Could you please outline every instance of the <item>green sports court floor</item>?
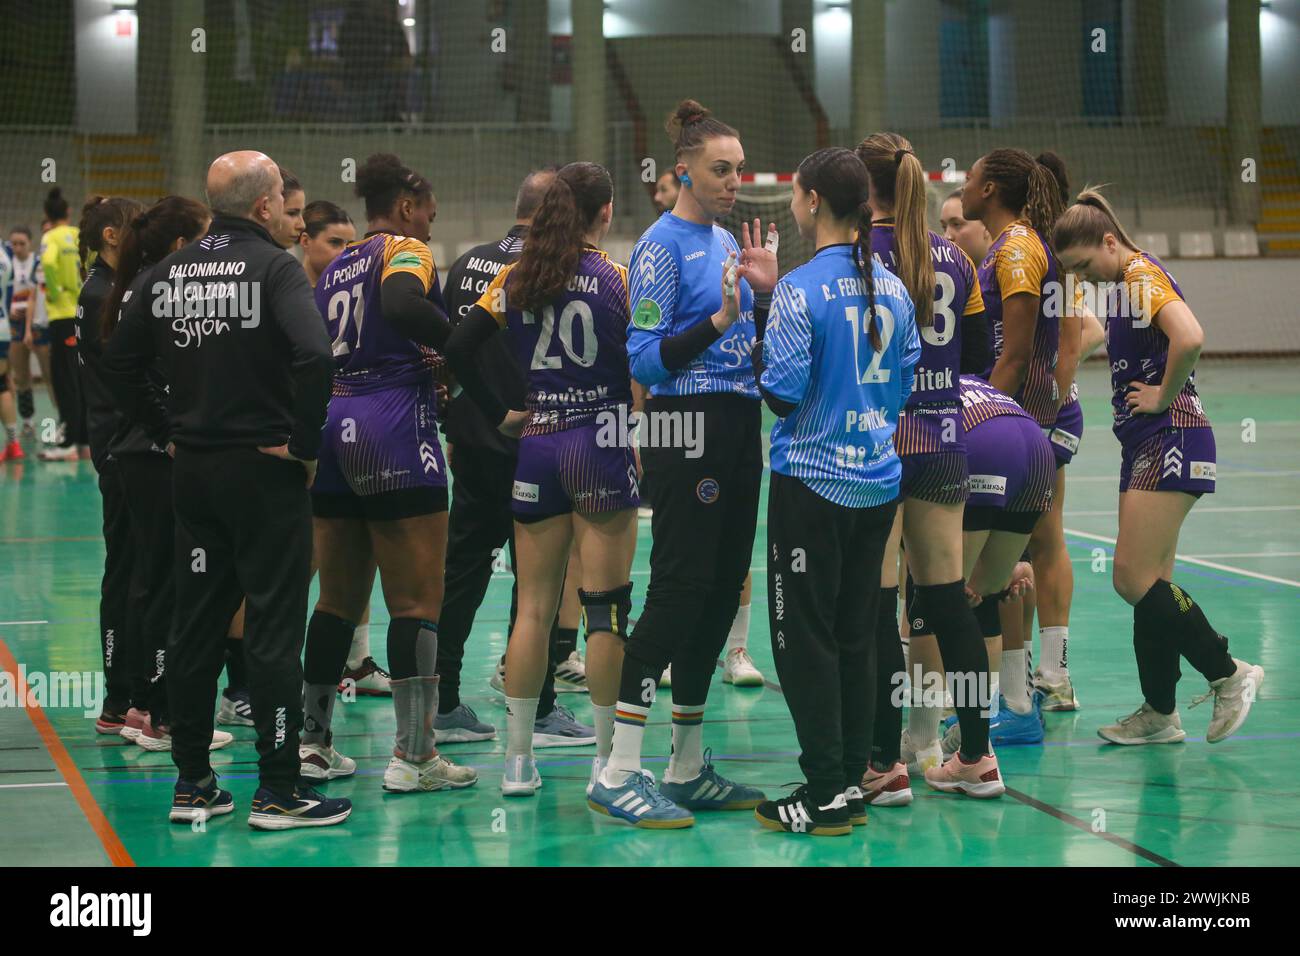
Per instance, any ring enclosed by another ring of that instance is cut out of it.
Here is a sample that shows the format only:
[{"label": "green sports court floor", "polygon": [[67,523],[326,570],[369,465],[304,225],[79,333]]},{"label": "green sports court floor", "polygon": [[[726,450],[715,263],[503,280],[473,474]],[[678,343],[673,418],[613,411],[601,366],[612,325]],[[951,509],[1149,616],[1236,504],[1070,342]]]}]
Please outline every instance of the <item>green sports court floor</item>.
[{"label": "green sports court floor", "polygon": [[[592,748],[539,751],[545,787],[535,800],[505,800],[497,790],[504,743],[449,745],[446,754],[481,771],[477,787],[455,793],[386,795],[379,786],[391,747],[393,719],[387,700],[365,700],[340,707],[335,743],[359,763],[358,775],[327,788],[355,801],[348,823],[319,831],[254,833],[243,819],[257,781],[251,728],[236,728],[236,745],[214,754],[214,765],[235,796],[238,811],[198,832],[166,822],[174,771],[169,757],[98,735],[78,708],[0,708],[0,865],[388,865],[1025,865],[1029,866],[1280,865],[1300,859],[1300,765],[1293,759],[1300,733],[1300,650],[1300,391],[1291,361],[1210,361],[1197,374],[1219,442],[1219,492],[1196,507],[1183,532],[1177,579],[1199,600],[1237,653],[1268,671],[1256,708],[1238,736],[1211,748],[1203,740],[1210,705],[1187,711],[1189,698],[1205,689],[1193,673],[1180,685],[1180,708],[1189,736],[1184,745],[1131,749],[1103,746],[1094,729],[1138,705],[1129,611],[1094,566],[1096,548],[1109,552],[1115,529],[1118,446],[1109,433],[1105,369],[1094,363],[1081,377],[1088,433],[1068,477],[1066,522],[1076,577],[1070,662],[1083,710],[1049,717],[1047,745],[998,751],[1010,792],[997,802],[933,794],[915,780],[916,802],[909,808],[872,811],[869,827],[839,839],[799,838],[762,830],[749,812],[700,816],[693,830],[644,833],[596,819],[583,800]],[[98,669],[97,598],[103,553],[94,473],[89,463],[45,464],[0,465],[0,641],[29,673]],[[798,777],[792,726],[779,689],[734,689],[716,681],[705,738],[722,772],[779,793]],[[463,696],[504,734],[504,705],[486,682],[504,644],[510,580],[496,575],[468,646]],[[750,650],[772,681],[765,585],[758,573]],[[647,767],[662,771],[669,742],[666,699],[661,698],[647,730]],[[634,574],[638,599],[648,579],[649,525],[643,521]],[[382,663],[386,616],[377,590],[372,639]],[[585,695],[563,695],[580,717],[591,717]],[[755,569],[764,550],[762,517]]]}]

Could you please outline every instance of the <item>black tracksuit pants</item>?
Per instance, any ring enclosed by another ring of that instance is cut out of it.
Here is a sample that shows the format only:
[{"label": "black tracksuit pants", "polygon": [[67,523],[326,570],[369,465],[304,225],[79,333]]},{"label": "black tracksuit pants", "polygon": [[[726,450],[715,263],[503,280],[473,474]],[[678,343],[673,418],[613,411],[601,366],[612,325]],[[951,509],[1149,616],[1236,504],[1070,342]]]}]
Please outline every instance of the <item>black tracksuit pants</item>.
[{"label": "black tracksuit pants", "polygon": [[99,610],[102,656],[106,687],[107,705],[123,713],[133,701],[135,637],[128,624],[128,599],[135,548],[132,540],[127,496],[117,462],[109,457],[97,477],[102,500],[103,517],[102,526],[106,552]]},{"label": "black tracksuit pants", "polygon": [[[437,655],[441,713],[448,713],[459,704],[460,677],[465,646],[491,578],[493,561],[504,546],[509,548],[511,566],[515,567],[513,518],[510,506],[517,458],[459,442],[453,447],[450,459],[452,486],[443,602],[440,616]],[[550,643],[550,661],[539,699],[538,718],[548,716],[555,706],[554,675],[558,631],[553,625]],[[513,583],[509,626],[512,630],[516,612],[517,589]]]},{"label": "black tracksuit pants", "polygon": [[76,319],[53,320],[49,323],[51,379],[59,415],[65,426],[63,446],[87,445],[89,441],[87,429],[85,400],[81,385],[76,332]]},{"label": "black tracksuit pants", "polygon": [[311,506],[303,466],[247,448],[203,449],[178,447],[173,467],[175,518],[175,624],[165,653],[174,760],[183,780],[198,781],[210,772],[208,748],[211,740],[218,679],[224,664],[228,624],[246,595],[245,648],[262,786],[284,794],[292,792],[299,775],[299,741],[302,724],[302,664],[312,548]]},{"label": "black tracksuit pants", "polygon": [[641,447],[641,458],[651,491],[652,520],[651,574],[642,611],[624,650],[642,672],[656,676],[672,663],[672,700],[686,706],[704,705],[714,670],[736,614],[752,554],[763,470],[760,402],[739,395],[711,394],[691,396],[650,398],[645,408],[649,418],[641,427],[652,435],[666,433],[665,416],[679,413],[684,427],[688,415],[703,425],[698,457],[689,457],[687,447]]},{"label": "black tracksuit pants", "polygon": [[167,455],[147,454],[125,454],[117,459],[127,497],[135,556],[132,567],[131,598],[127,614],[128,626],[136,652],[133,658],[133,703],[149,712],[154,723],[169,724],[165,677],[165,654],[174,614],[175,524],[172,485],[172,461]]},{"label": "black tracksuit pants", "polygon": [[800,763],[814,800],[827,803],[848,786],[858,786],[870,759],[875,711],[877,646],[875,636],[879,595],[879,571],[897,502],[861,510],[837,505],[818,495],[798,479],[773,472],[768,497],[768,557],[769,617],[774,659],[781,687],[793,718],[801,750]]}]

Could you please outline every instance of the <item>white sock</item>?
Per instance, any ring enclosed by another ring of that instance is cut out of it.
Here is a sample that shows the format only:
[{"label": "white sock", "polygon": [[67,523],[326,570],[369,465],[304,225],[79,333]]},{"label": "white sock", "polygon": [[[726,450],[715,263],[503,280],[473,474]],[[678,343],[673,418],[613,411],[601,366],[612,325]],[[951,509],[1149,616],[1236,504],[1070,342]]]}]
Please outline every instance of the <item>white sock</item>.
[{"label": "white sock", "polygon": [[1001,689],[1010,710],[1021,715],[1029,713],[1031,709],[1027,678],[1026,653],[1023,647],[1017,650],[1003,650],[1001,656]]},{"label": "white sock", "polygon": [[1068,626],[1053,626],[1051,627],[1040,627],[1039,632],[1041,648],[1040,672],[1051,679],[1068,676],[1067,648],[1068,642]]},{"label": "white sock", "polygon": [[599,705],[592,703],[593,719],[596,735],[596,753],[599,758],[608,758],[612,749],[616,705]]},{"label": "white sock", "polygon": [[687,782],[698,776],[703,768],[702,738],[704,705],[694,705],[690,706],[674,704],[672,716],[672,751],[664,777],[665,781],[679,783]]},{"label": "white sock", "polygon": [[927,706],[916,701],[924,699],[925,687],[923,678],[921,688],[913,690],[914,696],[909,706],[907,726],[909,737],[913,746],[919,750],[934,743],[938,738],[938,728],[944,709],[940,706]]},{"label": "white sock", "polygon": [[355,628],[347,661],[347,669],[354,670],[359,668],[364,659],[370,655],[369,624],[361,624]]},{"label": "white sock", "polygon": [[725,649],[725,654],[729,654],[736,649],[746,649],[748,640],[751,614],[751,605],[740,605],[738,609],[730,629]]},{"label": "white sock", "polygon": [[537,710],[539,705],[539,698],[515,698],[506,696],[507,724],[507,758],[518,755],[532,756],[533,751],[532,739]]},{"label": "white sock", "polygon": [[616,707],[615,722],[609,762],[601,775],[603,785],[614,787],[623,784],[630,774],[641,772],[641,755],[646,719],[651,707],[619,701]]},{"label": "white sock", "polygon": [[1000,671],[990,666],[988,683],[990,695],[988,709],[990,717],[996,714],[1000,708],[999,700],[1000,690]]}]

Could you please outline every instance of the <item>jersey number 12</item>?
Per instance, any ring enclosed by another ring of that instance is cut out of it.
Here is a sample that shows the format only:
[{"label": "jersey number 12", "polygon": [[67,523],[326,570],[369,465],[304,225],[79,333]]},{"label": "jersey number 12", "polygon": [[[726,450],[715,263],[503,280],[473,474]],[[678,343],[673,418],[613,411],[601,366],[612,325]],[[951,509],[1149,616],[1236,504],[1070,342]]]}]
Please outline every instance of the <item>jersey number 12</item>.
[{"label": "jersey number 12", "polygon": [[[858,384],[878,384],[887,383],[890,379],[891,373],[889,369],[879,367],[888,347],[895,328],[895,319],[890,310],[878,302],[875,306],[875,313],[879,318],[879,331],[881,346],[879,351],[871,349],[869,337],[870,327],[869,317],[861,314],[857,306],[846,306],[845,311],[845,318],[853,328],[853,345],[855,361],[855,372],[858,377]],[[872,353],[872,358],[866,370],[862,372],[859,357],[859,340],[867,337],[867,347]]]}]

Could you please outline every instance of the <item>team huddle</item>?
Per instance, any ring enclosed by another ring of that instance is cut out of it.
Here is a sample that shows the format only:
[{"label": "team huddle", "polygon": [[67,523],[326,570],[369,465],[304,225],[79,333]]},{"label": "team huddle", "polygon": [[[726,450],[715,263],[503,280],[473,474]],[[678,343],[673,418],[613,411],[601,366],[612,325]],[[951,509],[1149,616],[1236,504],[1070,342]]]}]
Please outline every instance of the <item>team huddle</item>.
[{"label": "team huddle", "polygon": [[[1105,343],[1121,462],[1114,588],[1132,607],[1142,705],[1098,734],[1116,745],[1179,743],[1185,736],[1175,702],[1181,655],[1209,682],[1211,744],[1243,725],[1265,673],[1232,655],[1195,600],[1171,580],[1179,528],[1197,497],[1215,490],[1215,440],[1194,385],[1202,331],[1172,275],[1128,236],[1101,193],[1087,189],[1072,202],[1061,160],[1002,148],[984,155],[942,209],[943,236],[928,229],[925,173],[908,140],[889,132],[808,155],[793,178],[789,212],[816,254],[783,275],[776,224],[726,231],[746,163],[739,133],[688,99],[667,122],[677,161],[655,191],[662,211],[622,266],[600,248],[615,214],[610,173],[590,161],[536,171],[522,184],[509,236],[460,257],[443,286],[428,245],[437,208],[431,183],[390,154],[373,155],[356,173],[367,221],[364,237],[332,202],[306,203],[302,187],[261,152],[226,153],[208,169],[207,204],[172,195],[147,208],[126,199],[93,200],[82,215],[79,240],[89,264],[76,315],[88,441],[101,480],[108,550],[102,616],[121,617],[104,648],[110,695],[96,728],[172,754],[179,771],[170,818],[185,823],[234,811],[208,756],[232,740],[215,722],[256,727],[260,777],[248,823],[271,830],[343,823],[352,805],[316,787],[357,771],[331,733],[340,694],[391,695],[396,729],[383,789],[399,793],[471,787],[478,777],[438,747],[496,736],[459,697],[465,644],[501,548],[509,546],[514,577],[508,650],[492,681],[506,696],[504,795],[529,798],[543,785],[536,748],[595,744],[585,803],[592,812],[641,829],[689,828],[698,812],[750,810],[763,827],[799,834],[843,835],[867,821],[867,808],[909,805],[915,778],[938,791],[995,799],[1006,791],[995,748],[1043,743],[1046,713],[1080,707],[1066,658],[1073,579],[1062,520],[1067,470],[1084,434],[1075,371]],[[773,662],[796,732],[805,783],[781,797],[720,774],[704,741],[706,698],[720,664],[728,684],[763,684],[743,644],[764,471],[763,404],[773,413],[764,554]],[[660,687],[671,687],[671,757],[658,780],[641,765],[646,726]],[[608,423],[629,421],[692,423],[691,442],[629,440]],[[369,656],[368,623],[376,573],[389,615],[386,671]],[[632,571],[640,513],[650,512],[650,577],[634,621]],[[590,727],[556,701],[557,689],[590,694]],[[1039,664],[1029,664],[1033,615],[1040,623]],[[308,588],[319,572],[319,599],[308,614]]]}]

